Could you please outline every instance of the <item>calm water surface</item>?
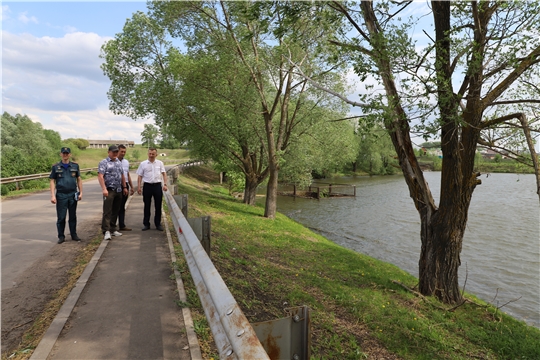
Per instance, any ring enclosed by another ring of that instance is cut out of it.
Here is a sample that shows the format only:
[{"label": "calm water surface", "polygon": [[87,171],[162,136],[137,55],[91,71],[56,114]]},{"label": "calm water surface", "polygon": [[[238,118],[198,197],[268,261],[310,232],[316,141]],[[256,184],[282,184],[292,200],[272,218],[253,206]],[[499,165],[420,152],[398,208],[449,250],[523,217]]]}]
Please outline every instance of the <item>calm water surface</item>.
[{"label": "calm water surface", "polygon": [[[471,204],[467,229],[464,237],[459,274],[462,287],[467,276],[466,291],[474,294],[486,301],[498,306],[508,303],[501,310],[540,328],[540,208],[533,175],[501,174],[481,175],[482,184],[476,188]],[[278,197],[278,210],[306,226],[317,229],[322,235],[343,246],[396,265],[417,277],[420,252],[420,220],[402,175],[374,177],[348,177],[331,180],[337,183],[355,184],[357,188],[357,197],[314,200],[286,197]],[[425,176],[438,204],[440,184],[440,172],[426,172]]]}]

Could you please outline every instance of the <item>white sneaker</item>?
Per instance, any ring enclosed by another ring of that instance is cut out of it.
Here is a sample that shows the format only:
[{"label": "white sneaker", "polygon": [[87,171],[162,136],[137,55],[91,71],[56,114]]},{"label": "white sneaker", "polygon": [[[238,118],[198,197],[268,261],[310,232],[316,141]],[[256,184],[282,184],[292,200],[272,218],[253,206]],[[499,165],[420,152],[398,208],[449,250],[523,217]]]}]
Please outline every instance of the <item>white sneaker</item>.
[{"label": "white sneaker", "polygon": [[104,236],[104,240],[110,240],[111,238],[111,233],[108,231],[106,231]]},{"label": "white sneaker", "polygon": [[121,233],[117,231],[116,231],[111,234],[114,236],[122,236],[122,233]]}]

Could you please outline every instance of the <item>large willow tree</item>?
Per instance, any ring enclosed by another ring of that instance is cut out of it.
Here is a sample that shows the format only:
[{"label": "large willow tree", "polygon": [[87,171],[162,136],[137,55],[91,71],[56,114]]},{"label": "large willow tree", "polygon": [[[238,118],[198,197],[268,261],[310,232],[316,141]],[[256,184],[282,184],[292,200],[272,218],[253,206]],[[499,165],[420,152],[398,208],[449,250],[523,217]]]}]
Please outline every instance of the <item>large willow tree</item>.
[{"label": "large willow tree", "polygon": [[[186,141],[197,142],[197,149],[226,164],[236,164],[244,173],[246,181],[245,202],[254,203],[256,186],[268,178],[265,217],[274,218],[276,211],[279,170],[286,160],[285,155],[303,146],[292,146],[306,137],[326,139],[330,137],[320,131],[319,122],[328,122],[324,131],[345,132],[341,139],[349,138],[354,129],[344,123],[329,122],[343,117],[343,102],[312,86],[294,71],[295,67],[291,62],[301,63],[305,73],[332,88],[343,89],[343,80],[338,71],[320,66],[313,50],[313,37],[324,30],[313,28],[309,19],[304,18],[294,23],[286,23],[287,2],[253,2],[158,1],[149,3],[150,15],[136,14],[126,24],[123,31],[102,48],[102,57],[106,60],[102,67],[112,83],[109,93],[110,107],[114,112],[137,118],[152,116],[161,127],[175,132]],[[321,107],[326,110],[324,117],[319,116]],[[336,115],[333,119],[326,115],[332,112]],[[342,155],[355,153],[342,151]],[[330,142],[320,141],[319,146]]]},{"label": "large willow tree", "polygon": [[[372,80],[375,84],[354,105],[361,106],[365,114],[378,114],[390,135],[412,199],[421,219],[421,253],[419,263],[419,291],[425,295],[434,295],[447,304],[461,302],[462,298],[458,283],[461,249],[473,192],[480,183],[474,161],[478,145],[502,151],[506,147],[507,153],[534,167],[538,178],[538,166],[531,133],[538,122],[540,97],[539,79],[540,45],[540,8],[538,2],[510,1],[433,1],[429,3],[434,31],[422,27],[418,22],[406,23],[405,18],[412,2],[343,2],[333,1],[318,5],[322,18],[329,12],[341,16],[341,23],[335,22],[338,31],[321,41],[336,47],[338,57],[348,58],[356,73],[364,80]],[[440,201],[436,204],[416,158],[411,137],[416,130],[427,136],[440,137],[443,152]],[[425,35],[427,46],[417,46],[411,39],[413,31]]]}]

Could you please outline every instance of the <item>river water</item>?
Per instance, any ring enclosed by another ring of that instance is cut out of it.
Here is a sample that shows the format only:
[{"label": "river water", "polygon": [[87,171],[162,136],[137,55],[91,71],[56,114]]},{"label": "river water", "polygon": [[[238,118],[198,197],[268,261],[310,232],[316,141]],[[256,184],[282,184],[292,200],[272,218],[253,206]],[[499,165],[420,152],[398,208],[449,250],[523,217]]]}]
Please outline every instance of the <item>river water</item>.
[{"label": "river water", "polygon": [[[481,176],[482,184],[475,189],[469,212],[468,226],[464,237],[459,274],[462,288],[466,279],[465,290],[496,306],[503,306],[501,310],[536,327],[540,327],[540,208],[533,175],[513,174],[485,174]],[[329,239],[345,247],[395,265],[417,277],[420,252],[420,220],[402,175],[389,176],[359,177],[344,177],[331,180],[336,183],[357,185],[357,198],[337,198],[317,200],[281,196],[278,200],[278,210],[307,227],[313,228]],[[436,202],[438,203],[441,172],[425,172],[425,177],[429,184]]]}]

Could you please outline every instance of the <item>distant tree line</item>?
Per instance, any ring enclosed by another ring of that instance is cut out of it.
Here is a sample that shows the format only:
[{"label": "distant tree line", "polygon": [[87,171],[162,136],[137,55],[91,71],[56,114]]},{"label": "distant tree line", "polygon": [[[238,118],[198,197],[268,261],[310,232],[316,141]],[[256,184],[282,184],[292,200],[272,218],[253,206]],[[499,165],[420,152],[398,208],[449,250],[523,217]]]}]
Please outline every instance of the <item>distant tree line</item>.
[{"label": "distant tree line", "polygon": [[1,115],[1,153],[0,176],[1,178],[49,172],[52,164],[60,159],[59,155],[61,147],[66,146],[71,148],[74,160],[81,150],[86,148],[89,144],[87,140],[81,139],[67,139],[63,141],[57,131],[43,128],[39,122],[34,122],[26,115],[17,114],[13,116],[6,112]]}]

